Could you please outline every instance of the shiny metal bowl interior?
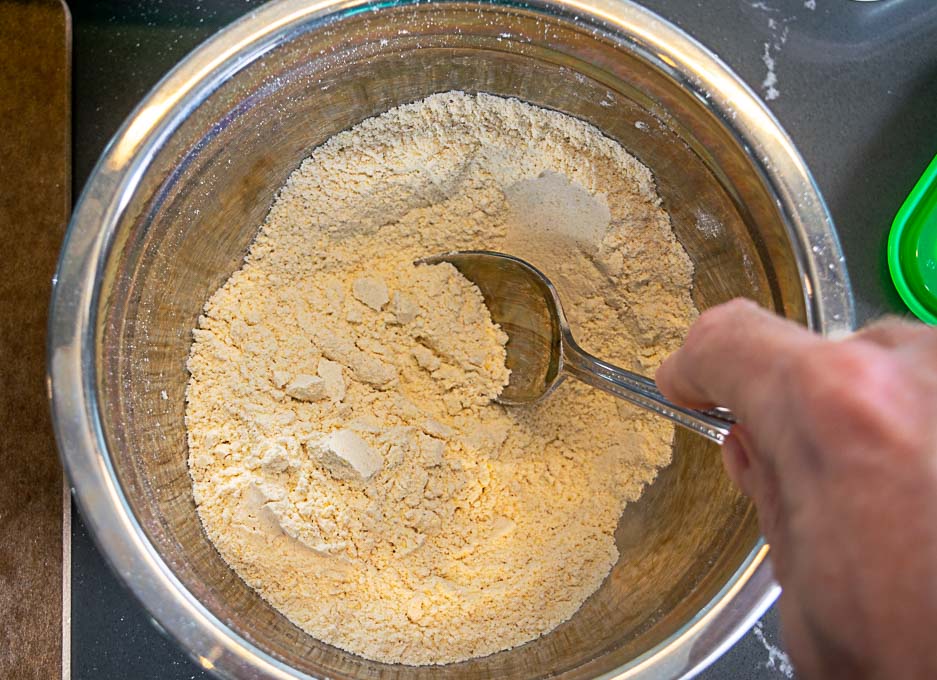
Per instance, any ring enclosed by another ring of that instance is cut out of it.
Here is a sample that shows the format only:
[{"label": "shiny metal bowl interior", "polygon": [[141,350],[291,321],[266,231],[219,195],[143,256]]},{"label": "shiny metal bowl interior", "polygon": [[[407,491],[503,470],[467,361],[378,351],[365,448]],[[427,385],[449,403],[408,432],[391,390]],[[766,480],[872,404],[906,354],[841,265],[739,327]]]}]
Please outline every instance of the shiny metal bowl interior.
[{"label": "shiny metal bowl interior", "polygon": [[86,517],[112,564],[159,620],[203,665],[258,678],[294,672],[333,678],[447,677],[460,678],[594,677],[609,673],[678,675],[717,656],[775,597],[752,509],[723,476],[718,449],[692,434],[677,432],[673,463],[623,515],[616,538],[622,557],[603,586],[570,622],[521,648],[431,671],[372,663],[319,642],[290,624],[233,574],[206,539],[196,515],[185,462],[184,393],[191,332],[204,301],[239,265],[278,188],[303,158],[332,134],[397,105],[451,89],[511,96],[590,121],[650,166],[678,237],[695,264],[694,296],[701,310],[740,295],[821,330],[851,325],[848,284],[827,212],[797,154],[765,109],[712,55],[644,10],[621,2],[567,3],[327,3],[313,8],[288,0],[249,17],[194,55],[144,102],[109,148],[87,189],[66,242],[54,302],[50,354],[55,416],[62,453]]}]

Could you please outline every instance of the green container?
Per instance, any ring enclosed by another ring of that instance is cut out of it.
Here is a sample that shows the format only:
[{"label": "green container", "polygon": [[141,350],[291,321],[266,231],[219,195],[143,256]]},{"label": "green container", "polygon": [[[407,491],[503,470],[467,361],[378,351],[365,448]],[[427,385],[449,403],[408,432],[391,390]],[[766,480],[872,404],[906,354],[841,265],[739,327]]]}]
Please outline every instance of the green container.
[{"label": "green container", "polygon": [[909,195],[895,217],[889,236],[887,251],[889,268],[892,279],[901,297],[910,310],[923,321],[937,326],[937,157],[935,157]]}]

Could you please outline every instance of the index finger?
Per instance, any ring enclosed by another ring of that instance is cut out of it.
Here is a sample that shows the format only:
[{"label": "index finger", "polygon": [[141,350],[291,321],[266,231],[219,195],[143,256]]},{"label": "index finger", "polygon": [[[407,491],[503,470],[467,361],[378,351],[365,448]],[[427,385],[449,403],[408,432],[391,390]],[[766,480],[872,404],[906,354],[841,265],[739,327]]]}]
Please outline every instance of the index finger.
[{"label": "index finger", "polygon": [[662,393],[677,404],[700,408],[717,405],[729,408],[741,422],[750,421],[761,405],[768,403],[774,382],[793,356],[821,341],[818,336],[791,321],[779,317],[748,300],[738,299],[705,311],[691,328],[684,346],[668,358],[657,371],[656,380]]}]

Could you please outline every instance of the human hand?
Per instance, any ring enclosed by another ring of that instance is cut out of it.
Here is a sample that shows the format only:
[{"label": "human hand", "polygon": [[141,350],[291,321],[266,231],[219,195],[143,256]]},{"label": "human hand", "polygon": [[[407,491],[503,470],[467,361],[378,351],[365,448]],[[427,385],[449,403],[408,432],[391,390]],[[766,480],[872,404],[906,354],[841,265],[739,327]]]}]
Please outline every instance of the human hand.
[{"label": "human hand", "polygon": [[663,364],[656,375],[659,388],[671,400],[690,407],[726,406],[739,418],[722,451],[727,474],[756,504],[762,531],[770,545],[775,574],[784,591],[779,604],[785,641],[800,676],[810,678],[937,678],[937,344],[937,329],[898,320],[881,321],[841,341],[826,340],[747,301],[737,300],[706,311],[691,329],[685,345]]}]

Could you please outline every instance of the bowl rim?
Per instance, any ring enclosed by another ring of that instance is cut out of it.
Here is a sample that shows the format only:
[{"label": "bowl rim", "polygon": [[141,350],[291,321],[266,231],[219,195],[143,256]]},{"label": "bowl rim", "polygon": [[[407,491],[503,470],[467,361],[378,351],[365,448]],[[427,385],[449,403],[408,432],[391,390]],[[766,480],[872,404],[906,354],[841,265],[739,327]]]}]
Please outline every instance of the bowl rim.
[{"label": "bowl rim", "polygon": [[[223,677],[310,678],[259,648],[220,621],[181,583],[145,535],[119,483],[105,444],[95,389],[95,337],[98,285],[118,221],[157,151],[187,117],[228,78],[294,36],[361,11],[445,3],[420,0],[277,0],[249,13],[196,48],[155,86],[120,127],[95,167],[79,199],[65,237],[54,279],[47,335],[47,388],[58,448],[83,518],[112,569],[151,614],[153,621],[201,666]],[[554,17],[574,17],[579,26],[591,28],[658,67],[691,91],[749,150],[784,215],[802,284],[810,328],[832,335],[853,331],[855,320],[853,300],[840,244],[820,191],[788,135],[758,96],[713,53],[668,21],[628,0],[476,0],[459,4],[517,8]],[[705,668],[736,642],[774,602],[780,591],[773,578],[767,547],[761,538],[736,572],[708,604],[674,634],[643,654],[599,678],[690,677]]]}]

